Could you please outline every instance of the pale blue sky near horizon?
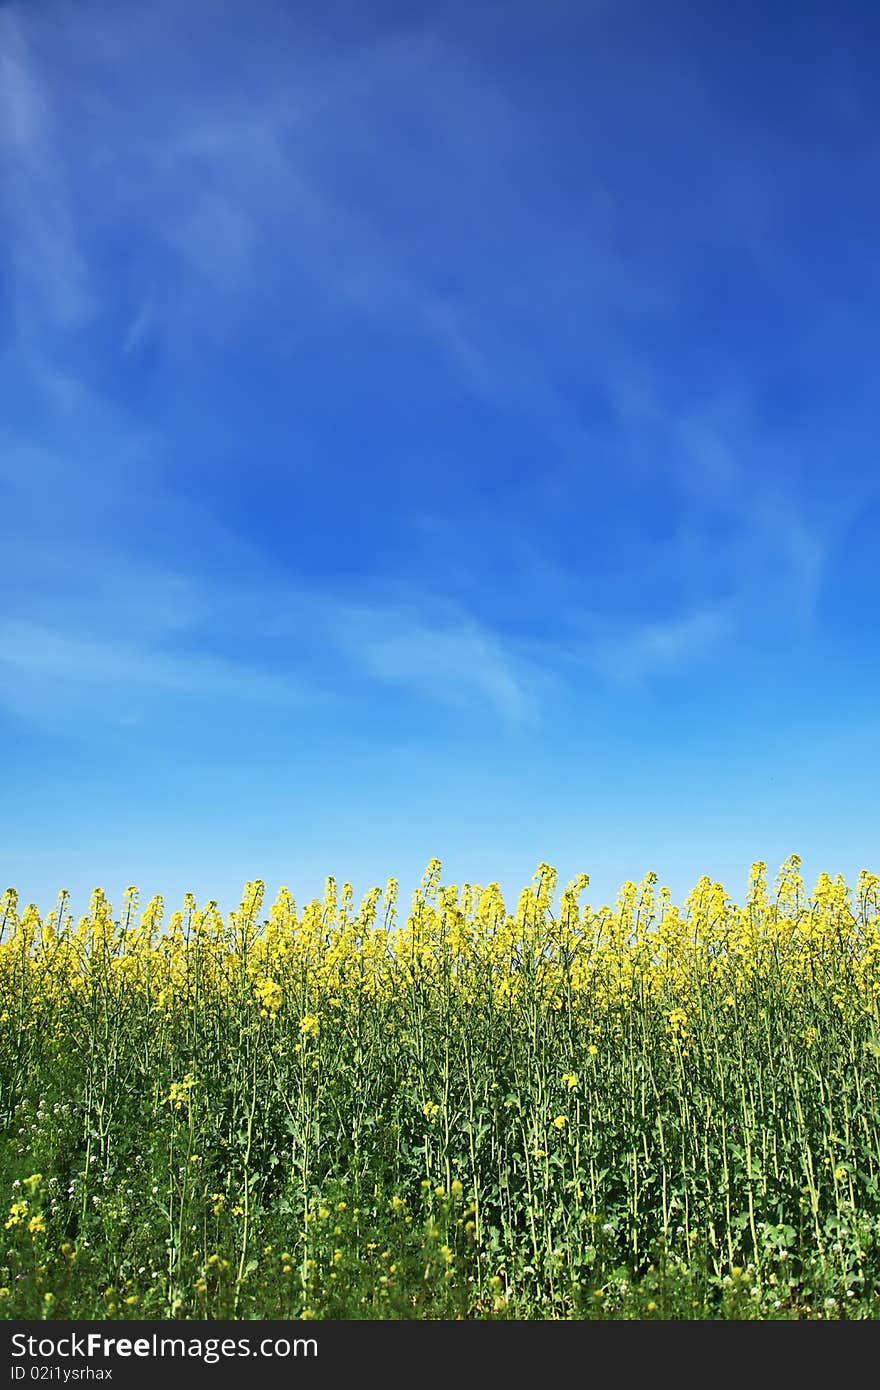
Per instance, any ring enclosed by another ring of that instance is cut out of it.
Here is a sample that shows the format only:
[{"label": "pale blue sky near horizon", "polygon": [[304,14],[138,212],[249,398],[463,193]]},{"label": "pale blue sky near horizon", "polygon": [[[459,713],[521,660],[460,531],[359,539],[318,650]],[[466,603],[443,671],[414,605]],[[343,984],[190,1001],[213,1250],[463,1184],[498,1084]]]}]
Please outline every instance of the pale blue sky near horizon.
[{"label": "pale blue sky near horizon", "polygon": [[876,783],[880,769],[877,365],[880,103],[880,9],[867,3],[724,4],[719,0],[488,0],[445,4],[251,1],[4,0],[0,12],[0,880],[48,911],[63,886],[80,912],[98,884],[117,902],[128,883],[177,907],[185,890],[233,909],[248,878],[318,897],[329,873],[362,894],[396,875],[404,904],[433,855],[450,883],[498,881],[511,902],[542,860],[592,879],[584,900],[611,903],[621,883],[653,869],[679,902],[703,873],[743,900],[751,862],[802,855],[805,878],[880,869]]}]

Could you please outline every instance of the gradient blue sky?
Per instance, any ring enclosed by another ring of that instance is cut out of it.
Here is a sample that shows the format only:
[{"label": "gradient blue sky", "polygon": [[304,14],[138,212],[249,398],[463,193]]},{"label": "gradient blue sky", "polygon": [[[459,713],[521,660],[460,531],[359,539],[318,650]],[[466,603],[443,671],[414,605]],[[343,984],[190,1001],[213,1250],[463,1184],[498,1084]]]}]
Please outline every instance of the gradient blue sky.
[{"label": "gradient blue sky", "polygon": [[873,4],[666,2],[283,3],[233,0],[13,0],[0,6],[0,879],[46,911],[64,886],[82,911],[97,884],[116,900],[129,882],[176,905],[186,889],[230,909],[251,877],[310,898],[330,872],[362,893],[396,874],[405,900],[434,854],[450,883],[498,881],[512,899],[542,860],[592,877],[585,899],[597,905],[652,868],[679,899],[706,873],[742,900],[752,860],[802,855],[806,876],[880,868],[878,836],[878,327],[880,320],[880,10]]}]

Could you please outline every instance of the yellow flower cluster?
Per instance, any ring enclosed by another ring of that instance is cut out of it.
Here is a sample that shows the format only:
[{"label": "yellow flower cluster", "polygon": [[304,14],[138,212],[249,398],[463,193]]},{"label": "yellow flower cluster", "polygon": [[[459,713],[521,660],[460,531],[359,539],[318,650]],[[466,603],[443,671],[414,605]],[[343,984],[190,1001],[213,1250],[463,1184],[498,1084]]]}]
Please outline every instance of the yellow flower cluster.
[{"label": "yellow flower cluster", "polygon": [[264,1014],[273,1015],[277,1014],[283,1004],[283,989],[275,980],[267,977],[258,981],[254,987],[254,993]]},{"label": "yellow flower cluster", "polygon": [[170,1105],[174,1110],[179,1110],[189,1103],[192,1090],[197,1084],[197,1079],[189,1072],[180,1082],[173,1082],[165,1099],[165,1103]]},{"label": "yellow flower cluster", "polygon": [[25,1222],[28,1211],[28,1205],[26,1201],[18,1201],[13,1203],[10,1209],[8,1217],[5,1223],[5,1229],[9,1229]]},{"label": "yellow flower cluster", "polygon": [[[684,1044],[699,1026],[700,1000],[709,986],[733,1013],[756,981],[772,969],[785,990],[834,978],[833,994],[841,1009],[870,1008],[880,994],[880,878],[863,870],[854,891],[823,873],[809,895],[800,877],[797,855],[785,862],[771,891],[764,862],[753,865],[745,903],[737,907],[721,885],[704,876],[678,907],[652,873],[623,885],[613,906],[580,905],[588,875],[579,875],[557,895],[557,871],[543,862],[510,912],[497,884],[441,885],[439,860],[431,860],[405,921],[397,922],[398,881],[372,889],[355,911],[351,885],[328,880],[323,898],[299,908],[286,887],[263,916],[263,881],[248,882],[239,907],[225,919],[213,900],[200,909],[190,894],[164,925],[164,901],[156,895],[137,918],[137,890],[129,889],[119,921],[100,888],[95,890],[88,913],[73,922],[66,892],[44,920],[32,903],[22,911],[11,888],[0,900],[0,1041],[18,999],[29,998],[31,1027],[57,1031],[60,1002],[99,991],[109,1010],[139,994],[149,1008],[172,1020],[187,1000],[248,998],[264,1017],[278,1017],[286,1004],[294,1011],[302,1044],[317,1042],[353,1000],[390,1000],[412,991],[455,993],[465,1009],[487,999],[492,1008],[520,1016],[531,1007],[557,1011],[588,1000],[593,1021],[589,1056],[598,1055],[602,1016],[627,1007],[634,998],[656,1010],[675,1045]],[[177,1111],[190,1102],[195,1076],[172,1083],[164,1101]],[[576,1090],[579,1077],[572,1071],[562,1074],[562,1088]]]}]

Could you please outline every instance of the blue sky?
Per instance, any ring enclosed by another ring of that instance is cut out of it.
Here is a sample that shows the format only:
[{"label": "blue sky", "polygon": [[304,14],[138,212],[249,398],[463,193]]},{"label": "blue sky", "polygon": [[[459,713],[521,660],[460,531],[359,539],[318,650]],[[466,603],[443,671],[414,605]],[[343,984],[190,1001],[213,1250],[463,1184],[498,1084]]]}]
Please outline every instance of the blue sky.
[{"label": "blue sky", "polygon": [[741,901],[752,860],[802,855],[806,877],[878,868],[878,610],[877,321],[880,314],[877,43],[876,5],[575,2],[335,3],[12,0],[0,6],[0,879],[46,910],[65,886],[83,911],[92,886],[235,904],[247,878],[311,898],[331,873],[361,894],[394,873],[407,897],[432,855],[443,860],[445,882],[499,882],[512,899],[542,860],[591,877],[588,902],[612,901],[621,882],[654,870],[679,900],[706,873]]}]

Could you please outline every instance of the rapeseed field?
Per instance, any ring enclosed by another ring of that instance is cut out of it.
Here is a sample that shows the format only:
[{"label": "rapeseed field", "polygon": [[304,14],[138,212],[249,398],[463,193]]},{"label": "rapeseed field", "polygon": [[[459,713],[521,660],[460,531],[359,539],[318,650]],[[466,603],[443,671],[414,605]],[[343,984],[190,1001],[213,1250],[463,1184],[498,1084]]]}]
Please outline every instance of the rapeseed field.
[{"label": "rapeseed field", "polygon": [[9,889],[0,902],[0,1317],[57,1319],[868,1318],[880,1310],[880,879],[864,870],[854,888],[823,874],[808,895],[793,855],[769,886],[765,863],[754,864],[743,906],[705,877],[678,907],[652,874],[623,886],[613,907],[585,905],[586,874],[559,891],[555,869],[542,863],[512,910],[496,885],[443,885],[439,860],[432,860],[404,915],[394,878],[355,906],[351,886],[328,879],[323,898],[299,907],[286,887],[265,911],[263,882],[248,882],[239,908],[224,917],[214,901],[199,908],[190,894],[169,918],[158,896],[142,910],[132,887],[116,913],[100,889],[77,920],[66,893],[44,918]]}]

